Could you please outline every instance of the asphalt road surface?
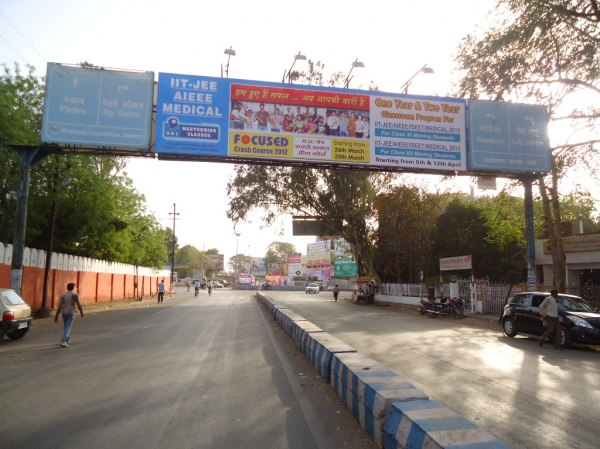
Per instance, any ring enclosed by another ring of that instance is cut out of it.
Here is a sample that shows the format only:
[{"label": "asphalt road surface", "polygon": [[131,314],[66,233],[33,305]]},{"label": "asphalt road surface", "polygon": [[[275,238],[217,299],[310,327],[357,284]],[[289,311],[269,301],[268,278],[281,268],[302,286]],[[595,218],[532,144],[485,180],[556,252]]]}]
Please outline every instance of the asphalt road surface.
[{"label": "asphalt road surface", "polygon": [[0,425],[0,448],[100,449],[135,448],[152,449],[221,448],[292,449],[367,448],[375,446],[327,384],[323,382],[305,358],[254,297],[253,291],[215,290],[210,298],[205,290],[196,299],[182,287],[177,294],[160,305],[147,301],[112,306],[86,306],[83,318],[76,316],[69,348],[58,347],[63,323],[55,324],[51,319],[35,320],[33,330],[20,341],[3,340],[0,344],[0,395],[2,402]]},{"label": "asphalt road surface", "polygon": [[455,320],[442,317],[436,319],[392,311],[384,307],[354,305],[346,300],[334,302],[331,291],[315,295],[276,291],[266,293],[323,329],[341,339],[362,353],[386,365],[427,394],[431,399],[439,401],[496,436],[514,448],[600,448],[600,353],[597,348],[583,347],[558,352],[551,344],[539,349],[536,340],[522,336],[511,338],[504,336],[499,325],[473,319]]}]

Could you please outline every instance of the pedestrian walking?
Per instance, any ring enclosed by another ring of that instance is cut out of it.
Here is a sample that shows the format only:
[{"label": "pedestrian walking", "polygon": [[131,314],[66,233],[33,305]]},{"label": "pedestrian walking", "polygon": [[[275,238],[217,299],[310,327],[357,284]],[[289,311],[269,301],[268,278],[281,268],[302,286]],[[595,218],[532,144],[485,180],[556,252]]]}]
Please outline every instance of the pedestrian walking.
[{"label": "pedestrian walking", "polygon": [[370,284],[368,286],[368,303],[370,304],[374,304],[374,302],[375,294],[377,290],[377,286],[376,286],[374,281],[372,280]]},{"label": "pedestrian walking", "polygon": [[553,289],[549,297],[548,295],[539,306],[540,312],[547,326],[547,331],[538,339],[538,344],[541,348],[545,340],[554,333],[554,343],[555,349],[564,350],[562,343],[562,331],[558,315],[558,308],[556,300],[558,296],[557,290]]},{"label": "pedestrian walking", "polygon": [[157,286],[158,298],[158,302],[159,304],[163,302],[165,290],[164,278]]},{"label": "pedestrian walking", "polygon": [[337,284],[336,284],[333,290],[334,300],[337,302],[340,289],[339,289]]},{"label": "pedestrian walking", "polygon": [[171,279],[170,290],[170,294],[171,296],[175,294],[175,280],[173,279]]},{"label": "pedestrian walking", "polygon": [[57,324],[59,315],[62,315],[64,326],[63,334],[61,339],[60,346],[65,347],[69,347],[70,333],[75,317],[76,307],[79,311],[83,319],[84,315],[82,305],[78,294],[74,292],[75,283],[69,283],[67,286],[67,291],[61,296],[59,305],[54,320]]}]

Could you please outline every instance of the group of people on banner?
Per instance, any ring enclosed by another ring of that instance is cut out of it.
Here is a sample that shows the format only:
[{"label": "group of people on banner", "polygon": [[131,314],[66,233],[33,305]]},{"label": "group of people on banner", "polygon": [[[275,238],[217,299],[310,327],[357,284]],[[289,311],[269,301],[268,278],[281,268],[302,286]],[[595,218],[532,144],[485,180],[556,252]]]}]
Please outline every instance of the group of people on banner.
[{"label": "group of people on banner", "polygon": [[259,103],[243,103],[239,101],[233,101],[230,117],[230,129],[237,130],[244,130],[249,132],[292,133],[346,137],[361,139],[370,137],[370,117],[363,111],[338,110],[327,108],[305,107],[303,112],[302,107]]}]

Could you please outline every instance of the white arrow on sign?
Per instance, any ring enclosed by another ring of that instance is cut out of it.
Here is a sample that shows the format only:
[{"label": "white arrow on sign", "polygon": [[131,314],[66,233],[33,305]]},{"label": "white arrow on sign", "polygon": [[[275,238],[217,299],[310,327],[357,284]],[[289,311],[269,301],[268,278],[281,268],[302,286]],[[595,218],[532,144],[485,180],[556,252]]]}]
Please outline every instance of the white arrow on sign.
[{"label": "white arrow on sign", "polygon": [[495,121],[495,116],[492,114],[486,114],[486,117],[491,117],[492,121]]},{"label": "white arrow on sign", "polygon": [[76,77],[73,81],[74,87],[77,87],[78,81],[78,80]]},{"label": "white arrow on sign", "polygon": [[118,86],[118,91],[121,91],[122,89],[125,90],[129,89],[129,86],[125,85],[123,86]]}]

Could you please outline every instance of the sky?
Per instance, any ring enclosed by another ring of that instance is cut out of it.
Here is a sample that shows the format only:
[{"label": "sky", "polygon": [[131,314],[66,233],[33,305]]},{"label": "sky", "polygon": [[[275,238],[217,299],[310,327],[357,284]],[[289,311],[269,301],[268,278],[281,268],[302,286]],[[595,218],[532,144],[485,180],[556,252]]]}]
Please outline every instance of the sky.
[{"label": "sky", "polygon": [[[364,62],[364,68],[354,68],[350,88],[367,88],[372,80],[382,91],[399,93],[403,84],[417,73],[409,88],[411,94],[447,96],[458,79],[453,60],[460,41],[478,25],[485,25],[487,14],[494,4],[492,0],[431,0],[424,2],[382,0],[334,2],[292,2],[271,0],[212,2],[201,0],[186,1],[124,0],[0,0],[0,61],[12,67],[14,62],[34,65],[39,76],[45,76],[47,62],[75,64],[84,61],[107,68],[155,71],[156,79],[159,72],[218,77],[227,60],[224,50],[232,47],[237,54],[230,59],[229,78],[279,82],[299,51],[309,59],[325,62],[325,73],[350,70],[353,60]],[[145,195],[148,208],[164,227],[173,227],[174,203],[178,214],[175,229],[180,246],[189,244],[201,249],[217,248],[226,260],[237,253],[264,257],[267,246],[274,241],[291,242],[302,253],[314,237],[292,237],[291,217],[283,216],[277,226],[261,230],[261,213],[254,214],[252,221],[235,226],[226,216],[228,201],[226,186],[234,171],[231,164],[162,161],[130,157],[126,170],[137,190]],[[425,64],[435,70],[431,75],[418,72]],[[298,61],[293,69],[306,70],[306,61]],[[457,183],[456,188],[468,192],[469,184]],[[430,182],[433,176],[423,175],[422,182]]]}]

